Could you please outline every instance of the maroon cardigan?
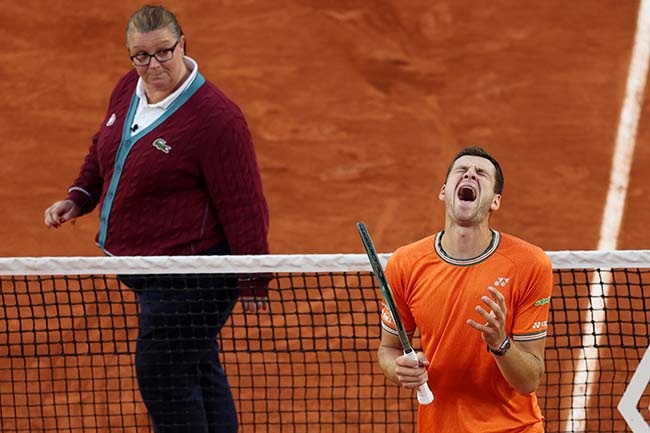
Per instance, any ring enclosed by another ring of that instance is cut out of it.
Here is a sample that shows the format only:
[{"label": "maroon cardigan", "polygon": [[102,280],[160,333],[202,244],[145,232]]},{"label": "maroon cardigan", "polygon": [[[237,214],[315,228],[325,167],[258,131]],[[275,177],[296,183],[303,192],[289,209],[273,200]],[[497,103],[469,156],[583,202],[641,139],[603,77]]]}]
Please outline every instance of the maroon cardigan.
[{"label": "maroon cardigan", "polygon": [[[212,84],[206,81],[170,116],[142,130],[132,138],[135,142],[123,161],[115,159],[122,140],[131,139],[130,132],[125,125],[138,78],[136,71],[131,69],[118,83],[112,94],[106,116],[99,131],[94,137],[78,177],[69,190],[68,198],[75,202],[85,215],[99,205],[102,210],[98,243],[105,252],[112,255],[186,255],[197,254],[226,241],[233,255],[269,253],[268,241],[269,215],[250,132],[241,110]],[[99,241],[103,229],[105,242]]]}]

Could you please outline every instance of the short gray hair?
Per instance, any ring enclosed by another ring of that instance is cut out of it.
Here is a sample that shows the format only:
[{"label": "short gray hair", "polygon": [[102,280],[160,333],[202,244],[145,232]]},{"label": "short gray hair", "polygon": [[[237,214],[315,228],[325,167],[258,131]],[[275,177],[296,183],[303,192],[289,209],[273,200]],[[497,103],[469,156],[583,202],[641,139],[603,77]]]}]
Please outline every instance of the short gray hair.
[{"label": "short gray hair", "polygon": [[176,37],[180,38],[183,34],[182,30],[174,14],[163,6],[157,5],[146,5],[134,12],[128,22],[126,29],[126,35],[128,41],[128,35],[135,32],[140,33],[145,33],[160,29],[165,27],[169,28]]}]

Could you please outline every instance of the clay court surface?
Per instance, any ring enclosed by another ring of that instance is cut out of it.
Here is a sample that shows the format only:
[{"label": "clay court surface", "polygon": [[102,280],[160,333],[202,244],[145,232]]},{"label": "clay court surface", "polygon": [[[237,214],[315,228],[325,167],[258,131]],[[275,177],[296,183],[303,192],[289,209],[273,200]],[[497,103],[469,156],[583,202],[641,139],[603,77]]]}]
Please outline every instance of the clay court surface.
[{"label": "clay court surface", "polygon": [[[365,220],[381,253],[439,230],[445,217],[437,197],[450,158],[464,145],[483,145],[501,161],[507,178],[501,210],[493,219],[494,227],[534,242],[548,251],[597,249],[636,24],[638,2],[614,0],[498,0],[487,2],[472,0],[351,0],[345,1],[177,0],[164,3],[178,15],[186,36],[189,55],[198,60],[200,71],[242,107],[252,131],[271,212],[271,247],[273,253],[362,253],[354,222]],[[43,225],[43,209],[65,195],[102,120],[113,85],[131,67],[124,44],[124,26],[131,12],[143,3],[134,1],[4,0],[0,17],[0,123],[2,162],[0,169],[0,257],[101,255],[94,244],[97,211],[55,231]],[[645,95],[618,245],[619,249],[649,249],[650,185],[646,176],[650,160],[650,120]]]},{"label": "clay court surface", "polygon": [[[386,252],[438,229],[443,221],[442,208],[436,197],[449,159],[464,144],[483,145],[501,159],[507,178],[501,212],[493,220],[497,228],[525,238],[549,250],[596,249],[635,30],[638,2],[617,0],[539,1],[502,0],[483,2],[465,0],[343,1],[187,1],[165,2],[177,14],[186,34],[189,54],[199,62],[200,70],[234,99],[248,116],[272,214],[271,243],[274,253],[362,252],[353,223],[365,219],[379,249]],[[41,219],[45,206],[62,197],[76,174],[92,135],[102,121],[112,86],[130,66],[124,44],[124,27],[130,13],[142,3],[133,1],[4,1],[0,18],[0,96],[0,126],[3,163],[0,168],[1,256],[100,255],[93,240],[97,225],[97,212],[55,231],[46,229]],[[650,246],[647,168],[650,163],[650,122],[643,110],[619,243],[619,249],[641,249]]]}]

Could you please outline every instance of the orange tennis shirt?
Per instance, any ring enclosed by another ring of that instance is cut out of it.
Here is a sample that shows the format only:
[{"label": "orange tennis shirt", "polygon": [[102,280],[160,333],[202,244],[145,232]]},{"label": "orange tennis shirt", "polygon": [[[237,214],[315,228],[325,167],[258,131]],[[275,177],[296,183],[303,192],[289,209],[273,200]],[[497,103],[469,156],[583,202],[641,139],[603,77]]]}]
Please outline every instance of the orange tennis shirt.
[{"label": "orange tennis shirt", "polygon": [[[470,433],[543,432],[543,417],[534,393],[523,395],[514,390],[503,377],[492,354],[488,352],[479,332],[466,323],[467,319],[485,321],[474,309],[478,304],[489,310],[481,301],[482,296],[489,295],[488,287],[495,287],[505,296],[507,307],[506,331],[515,342],[522,342],[545,338],[553,282],[552,265],[547,255],[539,248],[513,236],[492,231],[493,237],[490,247],[480,256],[467,260],[456,260],[446,255],[440,244],[442,232],[400,248],[390,257],[385,272],[406,330],[411,334],[418,330],[421,338],[422,350],[430,361],[428,383],[435,396],[433,404],[419,406],[418,419],[418,433]],[[388,308],[382,305],[382,327],[390,332],[395,332]]]}]

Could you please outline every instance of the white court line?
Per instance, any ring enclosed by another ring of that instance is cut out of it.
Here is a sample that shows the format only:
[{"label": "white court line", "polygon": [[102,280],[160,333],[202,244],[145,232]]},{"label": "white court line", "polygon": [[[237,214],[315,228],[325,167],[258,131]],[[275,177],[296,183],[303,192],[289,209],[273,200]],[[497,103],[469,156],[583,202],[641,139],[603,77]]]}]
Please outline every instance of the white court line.
[{"label": "white court line", "polygon": [[[610,176],[610,184],[603,215],[598,250],[617,250],[617,242],[622,221],[641,108],[645,89],[650,53],[650,0],[641,0],[637,20],[637,27],[626,88],[626,92],[620,116]],[[585,432],[587,411],[593,380],[589,382],[589,375],[597,372],[598,351],[597,347],[605,329],[605,299],[610,296],[611,284],[611,274],[606,274],[601,282],[599,274],[593,273],[590,286],[590,300],[591,308],[588,312],[582,332],[582,342],[581,357],[575,368],[571,411],[564,431]]]}]

